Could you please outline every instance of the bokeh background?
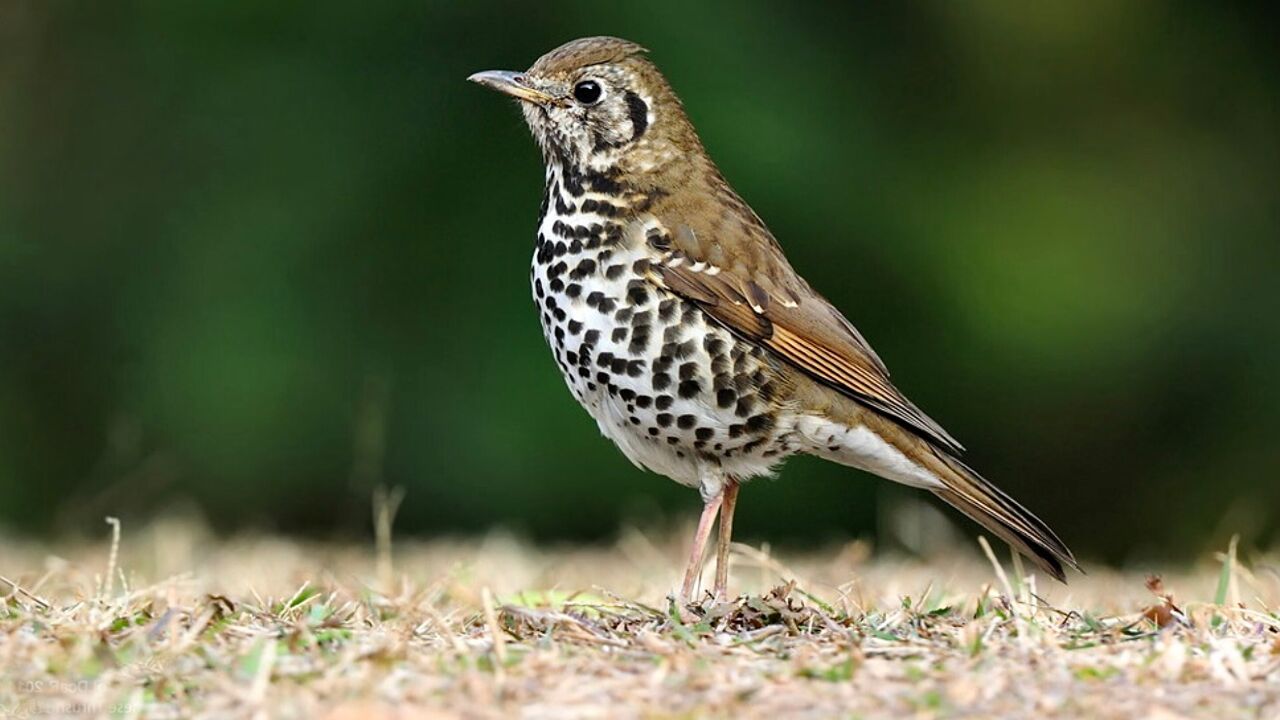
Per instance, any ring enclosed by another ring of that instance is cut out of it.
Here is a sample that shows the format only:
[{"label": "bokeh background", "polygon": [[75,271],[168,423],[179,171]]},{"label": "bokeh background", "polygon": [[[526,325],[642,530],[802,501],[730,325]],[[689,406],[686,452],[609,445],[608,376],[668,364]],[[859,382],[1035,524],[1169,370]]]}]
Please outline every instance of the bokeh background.
[{"label": "bokeh background", "polygon": [[[12,534],[100,533],[102,515],[143,518],[177,510],[201,514],[218,528],[258,527],[323,535],[366,534],[375,487],[405,488],[397,531],[429,536],[506,527],[540,540],[607,540],[625,523],[659,523],[697,508],[696,494],[627,464],[565,390],[537,326],[526,281],[542,179],[539,158],[512,104],[463,81],[473,70],[524,68],[543,52],[578,35],[618,34],[645,44],[673,83],[723,172],[773,228],[797,267],[855,321],[894,370],[898,385],[970,447],[970,462],[1041,514],[1085,557],[1108,561],[1201,553],[1238,531],[1252,545],[1273,543],[1280,520],[1280,321],[1280,69],[1266,5],[1108,0],[1047,4],[1008,1],[896,3],[875,9],[819,4],[645,2],[221,2],[4,0],[0,5],[0,528]],[[922,516],[910,493],[844,468],[801,459],[744,492],[737,527],[743,538],[800,544],[861,536],[908,544]]]}]

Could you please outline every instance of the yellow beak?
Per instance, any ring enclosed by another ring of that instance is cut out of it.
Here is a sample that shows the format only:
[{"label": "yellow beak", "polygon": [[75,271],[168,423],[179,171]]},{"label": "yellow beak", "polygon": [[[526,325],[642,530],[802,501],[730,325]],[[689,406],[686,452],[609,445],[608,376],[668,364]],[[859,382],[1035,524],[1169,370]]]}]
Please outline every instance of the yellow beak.
[{"label": "yellow beak", "polygon": [[540,104],[544,104],[554,101],[554,97],[532,87],[527,82],[522,73],[507,71],[484,71],[470,75],[468,80],[524,101]]}]

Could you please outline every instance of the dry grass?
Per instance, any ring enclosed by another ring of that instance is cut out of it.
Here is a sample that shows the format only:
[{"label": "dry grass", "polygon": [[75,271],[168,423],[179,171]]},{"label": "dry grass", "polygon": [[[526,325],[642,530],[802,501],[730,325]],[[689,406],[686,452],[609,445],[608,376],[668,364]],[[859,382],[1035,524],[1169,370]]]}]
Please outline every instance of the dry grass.
[{"label": "dry grass", "polygon": [[745,595],[732,603],[705,606],[698,621],[686,624],[670,611],[664,596],[675,581],[681,550],[674,532],[671,543],[630,531],[612,548],[533,548],[497,534],[478,541],[398,544],[393,557],[362,548],[258,536],[216,542],[188,523],[161,523],[143,530],[124,529],[118,557],[108,542],[57,547],[0,542],[0,717],[533,717],[895,717],[1267,718],[1280,716],[1280,574],[1263,558],[1246,565],[1226,558],[1146,587],[1143,576],[1098,569],[1062,588],[1008,569],[1002,578],[978,553],[926,562],[873,558],[857,543],[819,555],[781,557],[743,546],[735,556],[734,586]]}]

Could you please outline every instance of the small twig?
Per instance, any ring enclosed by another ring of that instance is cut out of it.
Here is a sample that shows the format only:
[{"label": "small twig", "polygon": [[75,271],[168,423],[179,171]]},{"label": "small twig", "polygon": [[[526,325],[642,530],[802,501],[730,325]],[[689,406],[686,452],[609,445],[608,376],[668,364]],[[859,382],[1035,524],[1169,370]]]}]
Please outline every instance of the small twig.
[{"label": "small twig", "polygon": [[103,585],[99,589],[98,597],[99,601],[104,601],[112,594],[117,564],[121,532],[121,524],[118,518],[107,516],[104,521],[112,527],[112,536],[107,569],[103,581]]},{"label": "small twig", "polygon": [[1009,579],[994,553],[989,543],[984,536],[979,536],[978,541],[984,553],[990,562],[1011,603],[1016,602],[1016,597]]},{"label": "small twig", "polygon": [[12,588],[13,592],[29,599],[37,604],[43,609],[47,610],[51,608],[49,603],[25,589],[15,582],[0,574],[0,581],[8,585]]},{"label": "small twig", "polygon": [[[482,589],[482,600],[485,619],[491,636],[493,649],[497,663],[497,668],[505,667],[507,659],[505,640],[499,624],[493,597],[490,590],[487,586]],[[496,670],[497,674],[501,675],[501,670]]]},{"label": "small twig", "polygon": [[404,488],[398,486],[388,491],[385,486],[379,485],[374,492],[374,514],[377,573],[378,581],[383,592],[390,593],[394,578],[394,572],[392,548],[392,531],[394,520],[405,494]]}]

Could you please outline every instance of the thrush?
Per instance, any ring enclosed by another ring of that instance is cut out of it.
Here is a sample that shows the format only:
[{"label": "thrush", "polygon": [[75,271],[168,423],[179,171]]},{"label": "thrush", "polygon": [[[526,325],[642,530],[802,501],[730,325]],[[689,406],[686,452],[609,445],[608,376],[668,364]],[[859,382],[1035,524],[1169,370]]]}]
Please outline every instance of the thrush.
[{"label": "thrush", "polygon": [[1046,524],[960,461],[963,446],[894,387],[884,363],[854,326],[795,271],[765,224],[729,185],[706,152],[678,97],[641,46],[619,38],[595,37],[572,41],[545,54],[525,72],[486,71],[468,79],[517,99],[545,162],[545,183],[530,279],[543,331],[570,392],[632,463],[700,491],[703,504],[679,595],[688,602],[700,577],[705,546],[719,515],[715,597],[724,597],[728,576],[728,550],[739,486],[750,478],[769,474],[786,457],[804,452],[933,493],[997,535],[1057,579],[1064,580],[1064,566],[1079,567],[1071,552]]}]

